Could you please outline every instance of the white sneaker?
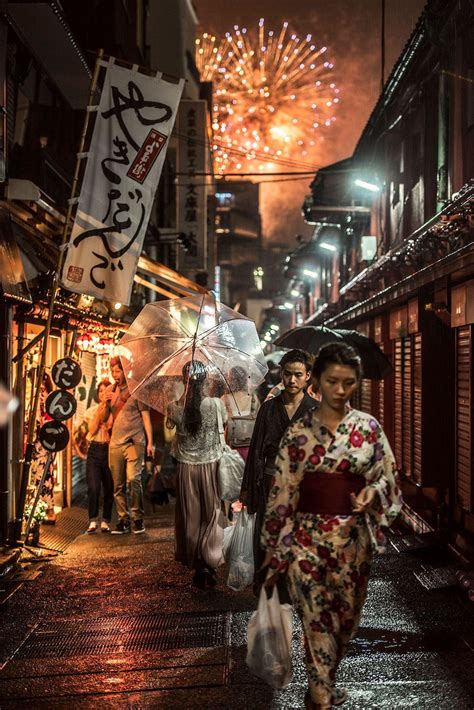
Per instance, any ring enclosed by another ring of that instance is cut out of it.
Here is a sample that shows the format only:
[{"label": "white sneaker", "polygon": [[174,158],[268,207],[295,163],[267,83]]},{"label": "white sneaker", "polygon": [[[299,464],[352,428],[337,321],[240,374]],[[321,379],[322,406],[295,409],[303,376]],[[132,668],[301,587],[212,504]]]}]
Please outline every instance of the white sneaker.
[{"label": "white sneaker", "polygon": [[96,521],[91,521],[89,525],[89,527],[87,531],[87,534],[94,534],[97,532],[97,528],[98,526]]}]

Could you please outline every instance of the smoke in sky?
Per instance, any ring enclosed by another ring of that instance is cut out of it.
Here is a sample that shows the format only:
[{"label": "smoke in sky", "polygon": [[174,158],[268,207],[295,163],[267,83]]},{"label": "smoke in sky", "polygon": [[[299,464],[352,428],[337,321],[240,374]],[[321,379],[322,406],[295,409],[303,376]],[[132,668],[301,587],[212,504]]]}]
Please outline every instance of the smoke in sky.
[{"label": "smoke in sky", "polygon": [[[290,3],[282,0],[235,0],[195,0],[202,30],[221,34],[236,25],[255,26],[263,15],[269,28],[272,23],[278,28],[285,19],[301,35],[312,33],[316,44],[328,46],[328,58],[334,62],[334,80],[341,91],[336,123],[322,132],[312,155],[308,153],[307,162],[316,167],[327,165],[350,156],[378,98],[381,81],[380,37],[381,33],[381,0],[334,0],[330,2],[319,0],[294,0]],[[261,184],[261,207],[264,236],[271,240],[293,244],[296,234],[310,235],[312,229],[303,221],[301,209],[304,196],[310,192],[311,179]],[[408,38],[425,4],[424,0],[386,0],[386,79]]]}]

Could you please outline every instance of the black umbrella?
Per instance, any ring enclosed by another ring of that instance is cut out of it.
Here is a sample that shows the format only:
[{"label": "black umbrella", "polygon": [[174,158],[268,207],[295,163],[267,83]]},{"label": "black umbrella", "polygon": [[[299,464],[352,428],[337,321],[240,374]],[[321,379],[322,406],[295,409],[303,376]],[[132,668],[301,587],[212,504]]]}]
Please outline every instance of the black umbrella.
[{"label": "black umbrella", "polygon": [[342,337],[335,331],[323,326],[300,326],[292,329],[281,335],[274,341],[274,345],[281,347],[295,349],[302,349],[312,354],[316,354],[322,346],[334,342],[343,342]]},{"label": "black umbrella", "polygon": [[344,342],[354,348],[361,357],[364,377],[368,379],[381,379],[391,372],[392,367],[388,359],[372,339],[354,330],[336,329],[331,329],[324,326],[301,326],[288,331],[280,336],[274,343],[278,347],[303,349],[312,354],[317,354],[324,345],[335,342]]}]

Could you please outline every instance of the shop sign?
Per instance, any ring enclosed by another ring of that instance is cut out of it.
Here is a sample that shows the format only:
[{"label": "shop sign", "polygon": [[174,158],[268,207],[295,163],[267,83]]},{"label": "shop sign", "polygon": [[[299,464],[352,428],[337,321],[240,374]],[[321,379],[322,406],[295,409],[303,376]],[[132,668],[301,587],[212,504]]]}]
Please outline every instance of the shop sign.
[{"label": "shop sign", "polygon": [[181,242],[185,249],[185,254],[180,254],[179,261],[179,266],[185,273],[205,271],[207,267],[207,211],[206,180],[204,176],[206,172],[206,155],[208,150],[207,123],[207,102],[200,100],[185,100],[180,103],[177,122],[177,127],[180,137],[178,153],[178,172],[180,176],[178,184],[178,231],[184,236]]},{"label": "shop sign", "polygon": [[59,359],[53,366],[51,374],[54,384],[61,389],[71,389],[77,386],[81,380],[82,372],[79,363],[69,357]]},{"label": "shop sign", "polygon": [[408,333],[412,334],[419,332],[419,314],[418,299],[413,299],[408,302]]},{"label": "shop sign", "polygon": [[55,453],[65,449],[69,441],[69,431],[64,423],[53,420],[45,423],[41,428],[39,434],[39,441],[42,447],[49,453]]},{"label": "shop sign", "polygon": [[408,311],[406,305],[390,311],[390,330],[389,334],[391,340],[406,336],[408,333]]},{"label": "shop sign", "polygon": [[76,397],[66,390],[60,389],[54,391],[49,394],[46,400],[45,407],[46,413],[53,419],[57,421],[64,421],[70,418],[75,414],[77,407]]},{"label": "shop sign", "polygon": [[64,357],[54,363],[51,374],[53,382],[59,389],[55,390],[48,395],[45,405],[46,413],[51,417],[51,421],[46,422],[41,428],[38,436],[40,444],[47,452],[52,454],[63,450],[69,442],[69,430],[63,422],[73,416],[77,408],[77,401],[73,394],[67,390],[76,387],[81,380],[82,372],[80,365],[70,357]]},{"label": "shop sign", "polygon": [[72,292],[129,305],[134,278],[158,184],[185,80],[165,81],[160,73],[153,76],[115,65],[112,57],[108,64],[96,118],[75,218],[62,275],[62,284]]}]

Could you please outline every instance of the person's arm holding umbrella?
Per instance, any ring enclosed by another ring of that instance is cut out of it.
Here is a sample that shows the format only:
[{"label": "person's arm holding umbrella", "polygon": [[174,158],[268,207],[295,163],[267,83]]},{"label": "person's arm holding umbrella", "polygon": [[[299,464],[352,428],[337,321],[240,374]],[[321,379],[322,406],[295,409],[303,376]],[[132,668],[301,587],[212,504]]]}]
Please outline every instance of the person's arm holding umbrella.
[{"label": "person's arm holding umbrella", "polygon": [[146,450],[146,457],[154,457],[153,433],[151,421],[150,412],[147,408],[141,411],[142,419],[147,441]]}]

